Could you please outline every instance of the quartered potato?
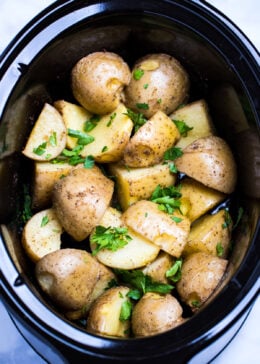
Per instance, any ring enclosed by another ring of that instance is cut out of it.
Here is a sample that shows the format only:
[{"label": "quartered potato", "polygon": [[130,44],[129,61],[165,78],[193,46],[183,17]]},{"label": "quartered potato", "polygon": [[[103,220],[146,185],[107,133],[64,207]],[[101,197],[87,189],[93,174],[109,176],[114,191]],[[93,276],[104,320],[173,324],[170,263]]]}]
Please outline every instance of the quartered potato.
[{"label": "quartered potato", "polygon": [[176,181],[176,174],[172,173],[171,172],[168,164],[158,164],[151,167],[135,168],[130,168],[121,163],[116,163],[109,166],[109,171],[111,176],[115,177],[116,181],[115,187],[120,205],[123,210],[125,210],[131,205],[139,200],[150,198],[153,192],[158,185],[162,187],[168,187],[174,185]]},{"label": "quartered potato", "polygon": [[180,137],[179,131],[173,122],[166,114],[161,111],[157,111],[144,125],[142,125],[132,137],[124,149],[124,161],[127,166],[132,167],[145,167],[152,166],[161,162],[166,151],[168,149],[173,146]]},{"label": "quartered potato", "polygon": [[54,209],[50,208],[39,212],[32,216],[27,222],[23,230],[22,237],[22,243],[26,253],[33,262],[36,262],[49,253],[60,249],[61,245],[61,236],[63,229],[57,217]]},{"label": "quartered potato", "polygon": [[24,149],[22,152],[25,156],[31,159],[38,161],[46,161],[51,160],[57,157],[62,151],[65,147],[67,134],[65,125],[61,116],[57,110],[51,105],[46,102],[31,132]]},{"label": "quartered potato", "polygon": [[[96,258],[102,263],[107,266],[112,268],[123,269],[136,269],[144,266],[153,261],[157,256],[159,252],[160,248],[156,245],[152,243],[141,235],[138,234],[133,230],[129,228],[128,229],[127,233],[131,238],[126,245],[114,251],[106,248],[102,249],[96,254]],[[102,218],[99,222],[99,225],[106,227],[123,227],[124,225],[121,219],[121,213],[113,208],[108,208]],[[92,253],[96,247],[96,245],[93,241],[93,234],[95,233],[95,229],[90,236],[90,244]]]},{"label": "quartered potato", "polygon": [[128,291],[129,293],[129,288],[124,286],[120,286],[109,289],[104,293],[95,301],[91,307],[87,321],[87,330],[92,333],[110,337],[125,338],[129,336],[130,322],[129,317],[124,317],[124,308],[126,305],[130,305],[130,300],[127,296]]},{"label": "quartered potato", "polygon": [[187,241],[188,235],[190,231],[190,220],[181,214],[181,220],[178,224],[172,219],[170,215],[162,211],[160,211],[157,204],[153,202],[145,200],[141,200],[132,205],[123,213],[122,218],[123,222],[134,231],[147,239],[164,251],[175,257],[180,257]]},{"label": "quartered potato", "polygon": [[208,137],[200,138],[189,145],[183,150],[183,155],[177,159],[175,161],[176,166],[179,171],[209,187],[221,192],[229,194],[234,191],[237,179],[237,174],[235,161],[233,155],[229,146],[222,138],[214,136],[210,136]]}]

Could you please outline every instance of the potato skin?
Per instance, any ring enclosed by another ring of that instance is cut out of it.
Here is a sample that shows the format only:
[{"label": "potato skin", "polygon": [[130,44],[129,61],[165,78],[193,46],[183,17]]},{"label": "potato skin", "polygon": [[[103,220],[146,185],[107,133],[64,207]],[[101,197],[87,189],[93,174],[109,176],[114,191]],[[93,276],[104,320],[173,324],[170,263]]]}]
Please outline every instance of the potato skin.
[{"label": "potato skin", "polygon": [[[93,300],[93,291],[100,278],[101,272],[100,264],[88,252],[77,249],[71,249],[62,249],[46,255],[42,259],[37,262],[35,269],[36,278],[42,290],[61,308],[65,311],[72,311],[85,309],[85,306],[90,304],[91,300]],[[111,272],[111,280],[113,276]]]},{"label": "potato skin", "polygon": [[122,97],[121,97],[123,87],[129,83],[131,75],[130,70],[128,66],[119,55],[111,52],[95,52],[81,58],[73,68],[71,74],[71,85],[74,96],[79,103],[89,111],[95,114],[105,114],[113,111],[118,105]]},{"label": "potato skin", "polygon": [[[159,110],[163,111],[168,115],[172,112],[182,103],[188,98],[189,88],[189,78],[187,73],[178,60],[171,56],[163,53],[156,54],[149,54],[139,59],[135,64],[132,71],[132,75],[134,74],[135,70],[140,69],[144,71],[143,75],[138,81],[132,76],[130,83],[125,89],[125,102],[127,107],[137,112],[142,112],[148,119]],[[137,107],[137,103],[143,103],[148,105],[149,109],[141,109]],[[145,89],[144,85],[148,85]]]},{"label": "potato skin", "polygon": [[132,314],[132,330],[135,337],[142,337],[149,336],[164,332],[171,329],[175,327],[183,321],[182,316],[183,311],[181,306],[175,297],[169,294],[163,295],[157,294],[159,293],[148,292],[140,299],[134,308]]},{"label": "potato skin", "polygon": [[142,125],[129,141],[124,151],[124,160],[127,166],[132,167],[148,167],[159,163],[163,160],[163,156],[167,149],[173,146],[180,137],[180,133],[175,125],[167,115],[161,111],[157,111],[144,125]]},{"label": "potato skin", "polygon": [[216,257],[204,252],[197,252],[190,255],[185,258],[182,267],[182,277],[177,283],[176,287],[182,301],[195,310],[205,302],[216,288],[223,276],[227,266],[228,261],[227,260]]},{"label": "potato skin", "polygon": [[72,170],[67,176],[60,180],[54,185],[53,194],[53,206],[60,221],[65,231],[72,236],[75,240],[80,241],[84,240],[91,232],[101,219],[111,200],[113,192],[113,182],[104,175],[98,167],[95,166],[90,169],[81,168]]},{"label": "potato skin", "polygon": [[209,187],[221,192],[228,194],[233,192],[236,184],[237,176],[236,164],[233,155],[229,146],[222,138],[215,136],[210,136],[208,137],[200,138],[195,141],[186,147],[183,151],[184,152],[182,156],[175,160],[175,164],[178,170],[183,173]]}]

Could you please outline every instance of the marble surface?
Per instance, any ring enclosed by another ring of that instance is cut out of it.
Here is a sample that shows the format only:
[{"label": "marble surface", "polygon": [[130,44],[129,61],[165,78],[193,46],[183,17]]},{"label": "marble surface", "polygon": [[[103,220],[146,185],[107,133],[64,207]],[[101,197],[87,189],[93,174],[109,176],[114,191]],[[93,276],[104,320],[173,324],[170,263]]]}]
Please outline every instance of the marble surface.
[{"label": "marble surface", "polygon": [[[232,363],[241,364],[255,364],[259,363],[260,353],[260,332],[259,328],[260,318],[260,299],[258,299],[245,323],[234,339],[228,346],[212,363],[215,364],[223,364]],[[44,8],[54,2],[50,0],[0,0],[0,54],[18,31],[20,31],[25,24]],[[31,348],[21,336],[15,327],[2,303],[0,302],[0,361],[1,364],[43,364],[45,363]],[[259,50],[260,48],[260,0],[210,0],[209,2],[229,17],[248,37]]]}]

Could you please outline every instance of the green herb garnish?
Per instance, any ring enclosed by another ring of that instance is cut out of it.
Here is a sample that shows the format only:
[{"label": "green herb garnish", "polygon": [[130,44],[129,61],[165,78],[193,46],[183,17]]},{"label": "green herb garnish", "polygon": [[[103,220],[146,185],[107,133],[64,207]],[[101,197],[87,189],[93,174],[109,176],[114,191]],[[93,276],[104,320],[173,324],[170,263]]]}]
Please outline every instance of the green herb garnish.
[{"label": "green herb garnish", "polygon": [[110,118],[107,124],[106,125],[107,127],[111,126],[111,125],[113,121],[116,117],[117,114],[114,112],[111,116],[110,114]]},{"label": "green herb garnish", "polygon": [[95,163],[94,157],[90,155],[86,157],[83,164],[84,166],[84,168],[89,169],[93,167]]},{"label": "green herb garnish", "polygon": [[176,147],[172,147],[165,151],[164,156],[163,155],[164,160],[170,160],[172,161],[182,156],[183,154],[183,150],[182,152],[181,148]]},{"label": "green herb garnish", "polygon": [[218,257],[222,257],[224,252],[224,248],[222,244],[219,242],[216,244],[216,252]]},{"label": "green herb garnish", "polygon": [[182,259],[177,259],[171,268],[167,270],[165,274],[167,278],[174,282],[174,283],[178,282],[181,278],[181,277]]},{"label": "green herb garnish", "polygon": [[181,186],[176,187],[174,186],[166,187],[164,188],[159,185],[158,185],[151,195],[150,200],[158,204],[158,208],[162,211],[164,211],[170,214],[174,214],[172,213],[177,209],[179,209],[181,204],[180,199],[181,195],[180,190]]},{"label": "green herb garnish", "polygon": [[48,216],[47,215],[43,217],[41,223],[41,225],[39,226],[43,227],[48,224],[49,220]]},{"label": "green herb garnish", "polygon": [[121,321],[126,321],[130,319],[132,312],[132,308],[133,306],[130,300],[127,300],[123,302],[121,307],[119,319]]},{"label": "green herb garnish", "polygon": [[242,217],[244,213],[244,210],[241,206],[240,208],[239,206],[237,219],[233,227],[233,230],[236,228],[241,220]]},{"label": "green herb garnish", "polygon": [[45,142],[41,144],[37,147],[33,149],[33,153],[37,154],[39,156],[43,155],[46,152],[47,142]]},{"label": "green herb garnish", "polygon": [[107,151],[108,149],[108,147],[106,146],[104,146],[101,151],[102,153]]},{"label": "green herb garnish", "polygon": [[224,229],[227,228],[231,225],[232,221],[229,211],[226,208],[225,210],[224,217],[225,221],[222,225],[223,230]]},{"label": "green herb garnish", "polygon": [[138,109],[147,110],[149,109],[149,105],[146,103],[136,103],[136,106]]},{"label": "green herb garnish", "polygon": [[133,78],[136,80],[140,80],[144,74],[144,70],[140,69],[135,69],[133,72]]},{"label": "green herb garnish", "polygon": [[143,85],[143,88],[146,89],[149,87],[149,84],[147,83]]},{"label": "green herb garnish", "polygon": [[101,117],[98,115],[93,115],[91,118],[84,123],[84,130],[85,132],[89,132],[94,129],[99,121],[100,121]]},{"label": "green herb garnish", "polygon": [[91,143],[96,139],[92,136],[78,130],[70,129],[69,127],[68,131],[68,135],[71,137],[77,138],[78,139],[77,142],[78,145],[83,145],[83,146]]},{"label": "green herb garnish", "polygon": [[147,120],[142,113],[136,113],[129,109],[127,109],[127,111],[126,115],[133,121],[134,125],[134,132],[135,132],[143,125],[147,122]]},{"label": "green herb garnish", "polygon": [[128,229],[125,227],[106,227],[98,225],[95,230],[95,231],[91,237],[91,243],[96,245],[95,249],[92,252],[93,255],[96,255],[99,251],[103,249],[107,249],[112,251],[116,251],[121,248],[128,244],[129,241],[133,239],[128,234]]},{"label": "green herb garnish", "polygon": [[189,127],[184,121],[180,120],[175,120],[173,119],[174,124],[175,124],[179,131],[182,137],[186,137],[189,131],[193,129],[193,127]]},{"label": "green herb garnish", "polygon": [[49,139],[49,141],[50,145],[54,147],[57,146],[57,133],[55,132],[53,132]]}]

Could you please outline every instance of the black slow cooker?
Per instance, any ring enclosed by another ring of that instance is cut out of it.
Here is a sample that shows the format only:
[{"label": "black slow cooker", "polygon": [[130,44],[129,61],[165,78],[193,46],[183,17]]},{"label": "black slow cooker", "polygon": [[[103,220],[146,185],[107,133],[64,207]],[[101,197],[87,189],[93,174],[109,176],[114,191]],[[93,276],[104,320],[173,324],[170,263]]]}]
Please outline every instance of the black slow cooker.
[{"label": "black slow cooker", "polygon": [[[135,363],[161,363],[206,363],[213,359],[233,337],[245,319],[259,291],[259,208],[260,184],[259,157],[260,153],[259,132],[259,54],[249,41],[229,20],[202,1],[174,0],[111,0],[95,1],[67,0],[56,2],[44,11],[23,29],[5,51],[0,61],[0,113],[1,117],[0,132],[0,212],[1,234],[0,247],[1,297],[15,319],[20,330],[37,352],[50,363],[99,363],[104,362]],[[189,320],[175,329],[150,338],[125,340],[104,338],[89,334],[60,315],[42,295],[35,284],[31,264],[25,256],[20,245],[19,234],[14,218],[17,214],[24,180],[28,177],[28,170],[20,153],[33,122],[44,102],[67,97],[70,70],[79,58],[91,52],[104,49],[118,53],[130,63],[141,56],[151,52],[165,52],[178,58],[188,71],[191,78],[191,100],[203,98],[209,103],[213,119],[218,131],[232,146],[238,166],[238,184],[234,199],[234,210],[243,205],[244,215],[234,237],[233,251],[225,280],[209,303]]]}]

